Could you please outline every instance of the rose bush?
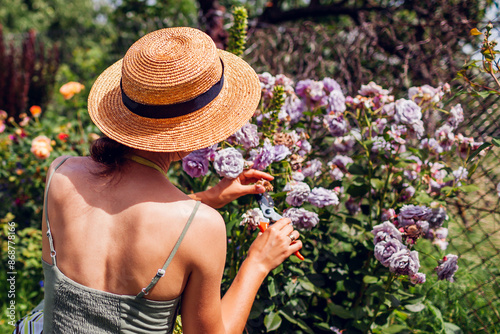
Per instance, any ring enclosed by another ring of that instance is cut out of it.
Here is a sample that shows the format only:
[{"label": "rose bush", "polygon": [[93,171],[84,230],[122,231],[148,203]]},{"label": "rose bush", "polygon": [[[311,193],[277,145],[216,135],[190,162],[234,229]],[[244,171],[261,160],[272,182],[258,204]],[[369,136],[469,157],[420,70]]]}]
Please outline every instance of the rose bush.
[{"label": "rose bush", "polygon": [[[275,76],[265,73],[261,75],[262,101],[252,120],[234,135],[211,150],[195,151],[183,160],[185,175],[194,175],[190,166],[193,160],[203,161],[204,172],[195,180],[180,177],[178,181],[196,191],[215,181],[218,175],[223,176],[217,156],[228,150],[239,153],[236,164],[267,171],[275,176],[273,196],[277,209],[301,231],[306,260],[301,262],[294,257],[273,271],[257,297],[248,327],[253,332],[273,331],[292,332],[297,330],[310,333],[329,332],[334,328],[350,333],[382,332],[406,327],[406,322],[394,315],[421,300],[413,286],[427,282],[446,279],[451,282],[458,268],[456,255],[449,254],[445,257],[448,218],[445,199],[476,189],[469,182],[475,164],[484,151],[477,155],[481,143],[455,131],[464,118],[461,104],[448,106],[444,101],[450,85],[411,87],[406,97],[397,98],[373,82],[361,87],[357,96],[345,96],[335,79],[293,81],[282,75]],[[244,257],[262,213],[253,198],[243,198],[225,207],[223,213],[228,223],[229,250],[226,280],[230,281]],[[431,112],[441,114],[441,119],[433,120],[428,117]],[[424,257],[434,263],[426,267],[420,262]]]}]

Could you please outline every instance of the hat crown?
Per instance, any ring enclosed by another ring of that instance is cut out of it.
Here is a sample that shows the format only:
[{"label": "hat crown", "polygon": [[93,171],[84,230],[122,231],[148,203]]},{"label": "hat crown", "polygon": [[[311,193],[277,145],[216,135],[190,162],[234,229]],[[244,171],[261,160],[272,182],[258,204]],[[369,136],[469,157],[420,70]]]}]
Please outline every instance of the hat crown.
[{"label": "hat crown", "polygon": [[123,59],[122,70],[122,85],[124,93],[131,99],[136,102],[149,105],[168,105],[188,101],[207,91],[220,80],[222,73],[222,65],[214,42],[208,35],[196,29],[184,27],[162,29],[145,35],[131,46]]}]

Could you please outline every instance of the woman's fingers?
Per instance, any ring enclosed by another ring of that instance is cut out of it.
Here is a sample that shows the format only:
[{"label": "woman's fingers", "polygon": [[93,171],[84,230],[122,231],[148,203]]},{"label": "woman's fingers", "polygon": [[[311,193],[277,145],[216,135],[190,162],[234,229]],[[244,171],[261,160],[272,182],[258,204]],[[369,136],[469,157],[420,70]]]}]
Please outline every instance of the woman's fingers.
[{"label": "woman's fingers", "polygon": [[246,184],[256,182],[262,179],[264,179],[270,181],[274,179],[275,178],[271,175],[265,172],[253,169],[247,169],[249,170],[244,170],[240,175],[242,176],[241,181]]}]

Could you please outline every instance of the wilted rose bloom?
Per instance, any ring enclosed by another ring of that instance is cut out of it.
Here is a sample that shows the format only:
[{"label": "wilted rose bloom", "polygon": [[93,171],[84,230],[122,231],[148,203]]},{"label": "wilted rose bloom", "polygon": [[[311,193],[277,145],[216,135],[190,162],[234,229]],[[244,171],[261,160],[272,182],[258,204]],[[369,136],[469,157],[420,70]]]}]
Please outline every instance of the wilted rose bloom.
[{"label": "wilted rose bloom", "polygon": [[184,171],[189,175],[194,178],[206,175],[208,171],[209,161],[206,155],[198,151],[194,151],[182,159],[182,166]]},{"label": "wilted rose bloom", "polygon": [[450,111],[449,118],[448,116],[447,122],[450,124],[453,129],[455,129],[464,121],[464,117],[463,110],[461,106],[461,104],[457,104],[457,105],[451,108]]},{"label": "wilted rose bloom", "polygon": [[30,110],[30,112],[33,116],[34,117],[39,117],[42,111],[40,106],[34,105],[32,106],[31,106],[29,110]]},{"label": "wilted rose bloom", "polygon": [[418,252],[414,251],[410,251],[407,249],[403,249],[391,255],[389,266],[389,270],[394,273],[400,275],[409,275],[409,276],[417,274],[420,267],[419,259],[418,256]]},{"label": "wilted rose bloom", "polygon": [[69,99],[79,92],[85,88],[84,85],[81,84],[77,82],[69,82],[61,86],[61,87],[59,91],[63,96],[66,100]]},{"label": "wilted rose bloom", "polygon": [[326,206],[335,205],[339,205],[339,199],[337,195],[334,191],[320,187],[315,187],[317,188],[313,188],[308,197],[308,202],[317,207],[321,208]]},{"label": "wilted rose bloom", "polygon": [[343,91],[338,90],[334,90],[328,95],[327,100],[327,106],[326,111],[329,113],[341,114],[342,113],[346,110],[346,106],[345,97],[342,92]]},{"label": "wilted rose bloom", "polygon": [[273,162],[278,162],[284,160],[287,156],[291,154],[291,152],[290,150],[287,146],[283,145],[277,145],[273,147],[274,152],[273,153]]},{"label": "wilted rose bloom", "polygon": [[330,132],[330,134],[334,137],[339,137],[344,135],[347,133],[348,129],[347,130],[348,125],[344,118],[342,116],[336,117],[331,115],[327,115],[324,119],[324,123]]},{"label": "wilted rose bloom", "polygon": [[253,168],[260,170],[263,170],[269,166],[274,160],[274,148],[272,144],[271,144],[269,140],[265,140],[263,146],[259,148],[254,158],[253,163]]},{"label": "wilted rose bloom", "polygon": [[317,177],[321,176],[322,172],[322,165],[321,160],[317,159],[313,159],[313,160],[306,162],[304,167],[302,170],[303,175],[306,177]]},{"label": "wilted rose bloom", "polygon": [[410,100],[400,99],[395,102],[395,111],[394,118],[396,122],[401,124],[410,125],[422,119],[422,112],[420,107],[414,102]]},{"label": "wilted rose bloom", "polygon": [[384,95],[388,95],[389,91],[376,84],[374,81],[368,83],[368,85],[361,85],[361,89],[357,92],[361,95],[366,96]]},{"label": "wilted rose bloom", "polygon": [[245,212],[242,216],[242,221],[240,222],[240,226],[248,225],[253,229],[254,229],[258,227],[260,222],[263,221],[264,217],[262,211],[258,208],[253,208],[255,209],[250,209]]},{"label": "wilted rose bloom", "polygon": [[257,129],[257,125],[247,122],[244,126],[239,129],[233,136],[237,143],[241,144],[245,149],[249,149],[255,147],[259,145],[259,138]]},{"label": "wilted rose bloom", "polygon": [[388,221],[386,221],[381,224],[374,226],[371,232],[375,237],[374,238],[374,244],[377,244],[379,242],[388,240],[387,239],[387,238],[391,239],[396,239],[400,242],[402,242],[402,235],[400,231],[398,230],[394,224]]},{"label": "wilted rose bloom", "polygon": [[427,220],[431,213],[431,209],[425,206],[404,205],[400,210],[398,217],[398,221],[401,226],[411,225],[416,223],[418,221],[423,220]]},{"label": "wilted rose bloom", "polygon": [[51,141],[48,137],[41,135],[43,136],[38,136],[32,140],[31,148],[31,152],[38,158],[41,159],[45,159],[49,157],[52,150]]},{"label": "wilted rose bloom", "polygon": [[232,179],[236,178],[243,172],[244,164],[244,160],[242,155],[237,149],[229,147],[221,150],[217,152],[213,164],[215,170],[219,176],[223,177],[227,177]]},{"label": "wilted rose bloom", "polygon": [[449,254],[442,258],[444,259],[439,261],[439,266],[435,268],[436,271],[438,276],[438,280],[443,280],[445,279],[451,282],[455,282],[453,277],[457,270],[458,270],[458,265],[457,263],[458,259],[458,255]]},{"label": "wilted rose bloom", "polygon": [[413,284],[422,284],[426,282],[426,275],[423,273],[417,273],[415,274],[410,276],[410,282]]},{"label": "wilted rose bloom", "polygon": [[283,212],[283,216],[287,218],[291,219],[293,225],[298,228],[311,229],[317,225],[319,221],[319,218],[317,214],[309,211],[302,208],[289,208]]},{"label": "wilted rose bloom", "polygon": [[334,165],[341,169],[342,171],[347,172],[347,167],[348,165],[353,163],[354,162],[353,159],[347,156],[343,155],[337,155],[327,164],[330,166]]},{"label": "wilted rose bloom", "polygon": [[290,205],[295,206],[300,206],[308,199],[310,192],[310,187],[306,183],[302,182],[297,182],[293,183],[288,183],[283,190],[288,191],[286,198],[286,202]]},{"label": "wilted rose bloom", "polygon": [[398,240],[394,238],[390,238],[383,241],[381,241],[375,244],[374,251],[374,255],[377,260],[380,261],[383,266],[388,267],[390,263],[390,259],[392,255],[398,252],[403,249],[406,249],[406,246],[404,245]]}]

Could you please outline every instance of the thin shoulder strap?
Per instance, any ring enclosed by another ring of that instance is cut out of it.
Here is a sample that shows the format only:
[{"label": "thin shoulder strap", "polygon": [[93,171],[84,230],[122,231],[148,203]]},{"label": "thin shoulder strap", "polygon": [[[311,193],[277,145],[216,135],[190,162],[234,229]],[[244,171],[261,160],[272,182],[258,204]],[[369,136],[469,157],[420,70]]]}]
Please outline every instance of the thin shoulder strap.
[{"label": "thin shoulder strap", "polygon": [[163,277],[168,266],[172,260],[178,249],[188,229],[192,222],[201,202],[197,201],[191,214],[185,226],[174,247],[162,268],[158,270],[156,274],[150,283],[146,288],[143,288],[141,292],[137,294],[137,298],[141,298],[146,295],[148,295],[149,291],[155,286],[161,277]]},{"label": "thin shoulder strap", "polygon": [[46,186],[44,197],[44,207],[45,219],[47,226],[47,236],[49,241],[50,251],[50,255],[52,260],[52,264],[56,266],[56,253],[53,242],[53,238],[51,232],[49,220],[48,215],[48,194],[51,181],[53,176],[56,171],[64,162],[70,158],[69,156],[68,156],[58,163],[51,173],[48,179]]}]

